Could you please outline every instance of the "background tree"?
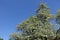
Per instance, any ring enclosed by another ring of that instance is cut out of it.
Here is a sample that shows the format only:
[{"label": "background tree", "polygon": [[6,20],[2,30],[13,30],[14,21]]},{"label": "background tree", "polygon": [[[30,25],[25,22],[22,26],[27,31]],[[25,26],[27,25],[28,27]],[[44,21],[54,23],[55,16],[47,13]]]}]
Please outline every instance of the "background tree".
[{"label": "background tree", "polygon": [[52,15],[50,13],[50,9],[43,3],[41,3],[37,9],[36,11],[36,15],[32,16],[20,24],[17,25],[17,29],[18,31],[22,31],[22,34],[16,33],[18,34],[14,33],[10,36],[10,40],[14,40],[12,39],[17,40],[54,40],[56,38],[56,34],[53,32],[52,27],[53,27],[52,23],[49,22],[51,21],[49,21]]},{"label": "background tree", "polygon": [[1,37],[0,40],[3,40]]},{"label": "background tree", "polygon": [[58,10],[56,16],[56,21],[59,25],[60,23],[60,10]]}]

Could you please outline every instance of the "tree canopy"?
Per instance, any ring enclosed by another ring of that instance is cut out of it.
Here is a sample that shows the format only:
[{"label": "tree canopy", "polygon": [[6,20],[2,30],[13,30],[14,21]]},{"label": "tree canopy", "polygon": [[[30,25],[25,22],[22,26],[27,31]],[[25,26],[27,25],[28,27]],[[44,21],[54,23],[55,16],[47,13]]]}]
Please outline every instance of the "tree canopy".
[{"label": "tree canopy", "polygon": [[[8,40],[58,40],[56,39],[60,40],[59,37],[60,39],[60,34],[56,33],[58,34],[54,33],[53,29],[52,31],[53,27],[52,29],[53,25],[49,20],[50,20],[52,15],[50,13],[50,9],[43,3],[41,3],[37,9],[36,11],[36,15],[32,16],[29,16],[31,17],[21,23],[17,25],[17,30],[20,31],[22,31],[21,35],[20,32],[18,33],[14,33],[10,35],[10,39]],[[60,13],[59,11],[55,18],[58,24],[60,24],[60,14],[58,13]]]}]

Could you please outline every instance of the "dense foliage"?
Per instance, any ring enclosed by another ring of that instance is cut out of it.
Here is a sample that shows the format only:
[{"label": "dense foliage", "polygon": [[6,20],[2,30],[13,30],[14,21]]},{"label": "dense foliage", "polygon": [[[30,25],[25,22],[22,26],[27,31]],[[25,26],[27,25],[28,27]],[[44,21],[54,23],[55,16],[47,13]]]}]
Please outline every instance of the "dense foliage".
[{"label": "dense foliage", "polygon": [[[52,19],[53,17],[50,13],[50,9],[44,4],[43,3],[41,4],[40,5],[37,9],[36,11],[36,15],[32,16],[23,22],[19,24],[18,23],[17,29],[18,31],[22,31],[21,35],[20,32],[11,34],[10,37],[10,39],[8,40],[60,40],[60,31],[59,30],[56,32],[53,31],[52,28],[53,30],[53,25],[50,21],[51,17]],[[57,15],[55,17],[57,23],[60,24],[60,13],[59,15],[60,12],[57,12]]]}]

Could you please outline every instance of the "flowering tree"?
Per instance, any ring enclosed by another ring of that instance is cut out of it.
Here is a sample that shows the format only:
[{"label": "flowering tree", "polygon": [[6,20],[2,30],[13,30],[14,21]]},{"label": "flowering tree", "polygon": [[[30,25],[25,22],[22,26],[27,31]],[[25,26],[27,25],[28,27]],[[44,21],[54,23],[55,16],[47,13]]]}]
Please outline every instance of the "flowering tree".
[{"label": "flowering tree", "polygon": [[[37,9],[36,11],[36,15],[32,16],[20,24],[18,24],[17,29],[19,31],[19,30],[23,32],[20,34],[19,33],[15,33],[11,35],[9,40],[56,40],[56,38],[57,36],[56,36],[56,33],[53,32],[52,28],[53,29],[52,27],[53,27],[53,24],[52,23],[50,23],[50,21],[49,21],[51,18],[52,15],[50,14],[50,9],[45,4],[41,3]],[[60,23],[58,16],[56,16],[56,21]],[[58,35],[58,34],[57,34]],[[60,35],[60,34],[59,35]]]}]

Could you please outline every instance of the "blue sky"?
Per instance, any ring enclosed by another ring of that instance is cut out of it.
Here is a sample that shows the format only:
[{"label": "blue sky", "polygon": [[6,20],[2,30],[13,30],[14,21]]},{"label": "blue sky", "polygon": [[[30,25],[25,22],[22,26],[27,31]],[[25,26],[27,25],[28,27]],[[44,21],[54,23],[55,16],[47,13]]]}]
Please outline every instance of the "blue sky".
[{"label": "blue sky", "polygon": [[48,7],[49,7],[51,11],[50,10],[51,14],[55,14],[56,12],[56,10],[60,9],[60,0],[0,0],[0,37],[4,38],[4,40],[8,40],[10,34],[16,32],[16,28],[17,24],[28,18],[30,18],[28,17],[35,14],[35,10],[36,10],[38,6],[41,2],[45,2]]}]

